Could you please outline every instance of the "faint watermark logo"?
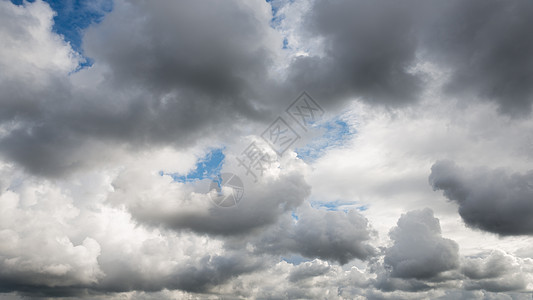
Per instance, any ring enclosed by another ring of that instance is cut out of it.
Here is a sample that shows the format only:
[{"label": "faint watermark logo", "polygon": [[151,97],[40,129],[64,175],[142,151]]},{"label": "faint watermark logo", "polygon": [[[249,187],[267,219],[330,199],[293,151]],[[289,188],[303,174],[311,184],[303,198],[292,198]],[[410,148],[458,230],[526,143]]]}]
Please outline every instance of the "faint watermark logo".
[{"label": "faint watermark logo", "polygon": [[302,92],[293,102],[286,110],[287,114],[292,118],[307,132],[308,127],[318,120],[324,115],[324,111],[316,101],[310,96],[306,92]]},{"label": "faint watermark logo", "polygon": [[261,136],[276,153],[280,156],[292,146],[300,137],[296,131],[291,128],[288,124],[282,117],[278,117],[261,135]]},{"label": "faint watermark logo", "polygon": [[254,182],[257,182],[259,176],[263,176],[264,171],[266,171],[275,160],[271,159],[269,154],[265,152],[253,141],[241,154],[241,156],[236,158],[239,163],[238,167],[243,166],[246,171],[246,176],[250,175],[254,177]]},{"label": "faint watermark logo", "polygon": [[[244,169],[244,176],[253,178],[255,184],[257,183],[271,167],[274,164],[278,163],[283,154],[295,146],[314,125],[318,121],[322,118],[325,112],[320,105],[305,92],[302,92],[290,105],[284,112],[290,116],[278,115],[276,119],[264,130],[260,136],[265,143],[258,141],[251,142],[240,154],[235,157],[238,163],[237,167]],[[244,185],[241,179],[236,175],[232,173],[222,173],[213,180],[210,185],[209,194],[213,203],[217,206],[227,208],[237,206],[243,197],[244,193]],[[294,123],[299,124],[294,127]]]},{"label": "faint watermark logo", "polygon": [[[302,139],[301,134],[305,134],[311,126],[321,119],[325,112],[315,100],[304,91],[295,99],[285,111],[290,117],[290,119],[284,117],[280,115],[262,132],[261,137],[266,143],[277,155],[277,157],[270,157],[265,150],[261,148],[253,141],[241,154],[237,159],[239,167],[243,167],[246,171],[245,176],[252,176],[255,182],[264,175],[264,171],[268,170],[272,163],[277,162],[279,158],[297,142]],[[303,128],[304,132],[297,130],[290,126],[288,121],[292,120]]]},{"label": "faint watermark logo", "polygon": [[243,196],[244,192],[244,187],[243,183],[240,178],[236,175],[232,173],[222,173],[213,179],[210,185],[209,194],[213,203],[220,207],[232,207],[237,205],[241,200]]}]

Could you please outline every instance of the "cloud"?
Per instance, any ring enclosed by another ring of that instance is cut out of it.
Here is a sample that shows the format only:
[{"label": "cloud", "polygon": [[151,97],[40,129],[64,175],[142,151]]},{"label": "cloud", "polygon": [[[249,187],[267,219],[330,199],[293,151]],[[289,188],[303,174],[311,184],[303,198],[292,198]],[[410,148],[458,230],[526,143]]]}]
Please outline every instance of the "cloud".
[{"label": "cloud", "polygon": [[530,217],[533,213],[533,183],[533,173],[529,172],[525,174],[516,173],[509,175],[503,170],[476,169],[466,170],[458,166],[452,161],[438,161],[433,165],[429,181],[434,190],[442,190],[445,197],[459,205],[459,213],[467,225],[501,235],[528,235],[533,233],[533,221]]},{"label": "cloud", "polygon": [[474,279],[482,279],[499,277],[500,276],[508,271],[513,268],[513,261],[512,257],[500,251],[494,251],[484,258],[479,257],[475,257],[467,259],[462,264],[461,271],[468,277]]},{"label": "cloud", "polygon": [[337,101],[351,97],[360,97],[369,102],[396,106],[415,101],[422,81],[407,70],[414,61],[417,41],[413,31],[413,9],[403,3],[380,1],[376,2],[360,1],[314,1],[308,13],[303,17],[301,34],[304,38],[323,40],[322,51],[305,56],[296,57],[290,67],[288,79],[290,83],[308,90],[317,97],[329,99],[329,101]]},{"label": "cloud", "polygon": [[[76,18],[76,10],[67,12],[38,0],[17,5],[0,0],[0,163],[0,292],[2,298],[179,299],[183,298],[428,299],[530,299],[533,266],[531,251],[531,158],[533,122],[527,118],[531,103],[531,40],[529,36],[531,6],[528,2],[458,1],[431,3],[415,0],[398,2],[305,0],[293,1],[160,2],[116,0],[112,12],[102,11],[106,1],[84,7],[97,17],[106,13],[102,21],[79,32],[83,44],[68,45],[53,14]],[[323,106],[328,120],[343,120],[320,137],[316,131],[301,139],[304,153],[318,154],[305,161],[289,150],[254,183],[234,158],[278,115],[304,88]],[[235,208],[220,208],[212,204],[208,192],[211,173],[193,171],[211,149],[222,149],[220,171],[238,173],[245,185],[244,198]],[[442,191],[450,201],[430,201],[435,195],[431,188]],[[435,163],[428,182],[428,168],[442,157],[453,159],[464,169],[447,160]],[[78,70],[86,55],[95,63]],[[198,179],[185,180],[175,174],[187,174]],[[495,169],[504,166],[518,173]],[[496,168],[472,168],[474,164]]]},{"label": "cloud", "polygon": [[463,260],[461,268],[461,272],[469,278],[464,284],[467,289],[481,289],[494,292],[521,290],[526,288],[527,279],[521,269],[524,264],[516,258],[501,251],[494,251],[484,257],[468,257]]},{"label": "cloud", "polygon": [[435,5],[431,5],[431,14],[423,17],[430,20],[422,39],[422,49],[429,57],[433,57],[445,68],[450,69],[450,76],[444,91],[463,99],[471,95],[497,103],[501,112],[511,115],[526,115],[530,113],[533,99],[533,90],[529,83],[533,75],[531,67],[533,60],[531,53],[533,49],[533,42],[529,37],[529,29],[533,24],[533,20],[529,17],[533,11],[533,4],[529,1],[518,1],[511,3],[490,0],[492,1],[449,1]]},{"label": "cloud", "polygon": [[[277,225],[267,229],[256,237],[248,240],[256,249],[256,253],[268,253],[282,255],[296,253],[311,259],[316,258],[345,264],[354,259],[366,260],[377,254],[377,250],[370,244],[375,235],[367,219],[354,209],[346,212],[340,211],[329,211],[312,208],[307,203],[299,207],[296,212],[298,220],[287,214],[281,218]],[[233,248],[240,244],[238,242]]]},{"label": "cloud", "polygon": [[[446,74],[443,92],[450,98],[455,98],[464,103],[469,103],[474,99],[496,103],[502,113],[512,116],[524,116],[530,113],[533,100],[533,90],[529,83],[533,75],[531,68],[533,43],[528,35],[533,21],[529,17],[533,10],[533,5],[528,1],[519,1],[511,3],[498,1],[448,1],[441,3],[430,3],[415,0],[398,2],[382,1],[339,1],[317,0],[312,2],[306,12],[295,20],[285,20],[285,23],[296,22],[292,26],[282,23],[281,28],[287,31],[297,51],[307,55],[295,55],[288,71],[289,83],[306,89],[321,97],[336,102],[342,99],[357,98],[369,103],[396,107],[417,103],[423,90],[432,82],[430,74],[419,70],[417,66],[429,62],[437,64]],[[282,8],[280,14],[286,13],[290,17],[295,15],[290,10]]]},{"label": "cloud", "polygon": [[95,60],[94,66],[73,73],[82,59],[60,36],[51,32],[54,13],[47,4],[40,1],[19,6],[3,1],[5,16],[2,28],[6,46],[2,48],[1,64],[6,72],[2,79],[2,109],[0,120],[3,130],[0,140],[0,152],[5,158],[18,163],[33,173],[45,176],[59,177],[107,162],[94,156],[100,145],[108,149],[131,147],[141,150],[162,145],[184,148],[196,144],[201,140],[232,139],[241,128],[242,123],[265,119],[264,107],[268,107],[268,101],[262,104],[256,101],[269,72],[269,62],[274,59],[278,34],[269,26],[270,12],[268,3],[228,2],[214,10],[209,3],[179,3],[168,1],[156,6],[141,2],[116,1],[114,8],[103,21],[88,28],[83,39],[84,54]]},{"label": "cloud", "polygon": [[454,269],[458,267],[458,245],[455,241],[448,239],[442,237],[439,220],[433,216],[433,211],[428,209],[417,211],[412,211],[405,214],[398,220],[397,226],[390,231],[390,236],[394,243],[391,247],[386,250],[384,263],[392,268],[391,277],[404,278],[427,279],[436,276],[442,272]]},{"label": "cloud", "polygon": [[0,247],[0,293],[15,291],[30,297],[82,297],[95,294],[117,293],[138,290],[150,292],[166,289],[205,293],[215,286],[219,285],[241,274],[255,271],[264,267],[273,258],[253,255],[245,249],[225,250],[223,241],[187,232],[176,232],[139,225],[126,210],[112,208],[104,203],[112,188],[113,172],[86,174],[74,181],[57,181],[53,184],[41,178],[26,179],[20,171],[3,167],[2,171],[9,175],[8,188],[0,194],[0,236],[2,240]]},{"label": "cloud", "polygon": [[[141,224],[157,228],[161,226],[178,232],[191,231],[201,234],[208,234],[214,237],[225,237],[228,249],[244,248],[251,243],[256,254],[282,255],[297,253],[309,258],[319,258],[345,264],[355,258],[364,260],[375,254],[376,250],[368,244],[375,234],[366,218],[356,211],[342,212],[325,211],[310,207],[306,201],[312,189],[304,179],[307,172],[305,164],[293,155],[282,160],[283,169],[274,164],[265,171],[265,177],[260,182],[254,182],[246,177],[242,177],[244,184],[244,197],[236,207],[222,209],[212,204],[207,193],[209,180],[187,184],[173,181],[171,176],[161,175],[157,172],[147,173],[145,165],[123,169],[112,182],[113,190],[107,199],[113,207],[125,207],[136,221]],[[226,159],[222,172],[233,169],[234,157],[229,155]],[[299,218],[296,222],[290,214],[296,213]]]},{"label": "cloud", "polygon": [[[497,103],[501,111],[510,115],[522,115],[529,111],[532,99],[529,84],[532,45],[526,37],[531,20],[527,17],[532,7],[526,0],[513,3],[452,1],[445,4],[423,5],[417,1],[402,3],[384,2],[314,1],[309,4],[275,4],[281,32],[271,26],[272,8],[267,2],[247,2],[235,0],[224,4],[164,1],[156,5],[140,2],[117,1],[112,10],[100,23],[89,26],[83,35],[82,52],[95,61],[94,66],[73,73],[83,59],[59,35],[52,32],[54,12],[42,1],[16,6],[4,0],[2,35],[6,44],[2,49],[2,111],[0,117],[4,132],[0,138],[0,154],[34,173],[46,176],[61,176],[105,162],[98,159],[99,147],[145,149],[156,145],[186,147],[197,144],[201,140],[229,140],[247,124],[265,123],[302,89],[307,89],[333,111],[355,97],[368,103],[396,107],[417,103],[432,78],[417,66],[427,62],[434,63],[447,74],[446,93],[464,102],[476,98]],[[297,42],[292,50],[281,50],[284,32]],[[301,5],[306,9],[299,15],[293,11]],[[468,16],[477,11],[475,19]]]},{"label": "cloud", "polygon": [[[135,219],[144,224],[149,224],[153,226],[162,226],[176,230],[190,230],[200,233],[206,233],[214,235],[237,235],[249,233],[262,227],[268,226],[276,223],[281,215],[291,211],[302,204],[310,193],[310,187],[305,181],[302,162],[293,161],[294,169],[289,167],[292,162],[288,161],[287,167],[278,174],[267,178],[262,183],[255,183],[247,178],[243,177],[244,185],[244,199],[234,208],[222,209],[214,205],[208,195],[210,179],[190,184],[174,182],[172,177],[167,175],[161,176],[158,172],[148,173],[142,168],[134,167],[126,169],[113,181],[114,191],[108,199],[110,204],[119,207],[124,205]],[[230,156],[224,167],[235,164],[234,156]],[[273,165],[272,170],[278,169]]]},{"label": "cloud", "polygon": [[[33,181],[29,179],[14,186],[16,179],[9,182],[8,189],[0,194],[0,211],[2,215],[0,222],[0,235],[2,242],[0,246],[0,291],[22,290],[38,292],[42,290],[58,291],[63,290],[68,293],[75,286],[86,287],[95,283],[104,276],[98,262],[101,252],[101,246],[97,240],[87,235],[76,238],[66,230],[67,225],[75,221],[80,212],[71,199],[62,192],[60,188],[48,182]],[[15,173],[7,171],[12,177]]]},{"label": "cloud", "polygon": [[292,282],[296,282],[314,277],[323,275],[331,270],[331,266],[325,263],[318,261],[319,262],[312,261],[314,262],[306,262],[301,264],[297,266],[290,272],[289,279]]},{"label": "cloud", "polygon": [[246,274],[236,279],[234,284],[221,286],[218,292],[222,295],[228,295],[229,297],[237,295],[241,297],[257,299],[310,298],[334,298],[353,297],[353,295],[363,295],[366,288],[369,288],[369,282],[364,273],[356,267],[341,268],[337,265],[331,264],[317,259],[297,265],[293,265],[283,261],[273,265],[269,268],[253,273]]},{"label": "cloud", "polygon": [[289,247],[307,257],[318,257],[324,259],[332,259],[344,264],[354,258],[365,259],[375,254],[375,249],[367,243],[372,238],[373,232],[368,223],[368,220],[357,211],[351,210],[347,212],[339,211],[326,211],[307,208],[302,208],[302,214],[298,216],[298,220],[287,241]]}]

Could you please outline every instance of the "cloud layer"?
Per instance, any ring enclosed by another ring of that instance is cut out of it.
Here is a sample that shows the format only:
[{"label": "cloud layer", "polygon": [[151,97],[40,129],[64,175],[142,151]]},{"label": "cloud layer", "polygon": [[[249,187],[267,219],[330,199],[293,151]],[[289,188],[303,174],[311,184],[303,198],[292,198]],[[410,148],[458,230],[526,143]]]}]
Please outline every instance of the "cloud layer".
[{"label": "cloud layer", "polygon": [[[54,25],[56,12],[43,0],[18,4],[0,0],[0,237],[0,297],[8,299],[42,298],[133,299],[225,298],[289,299],[530,299],[533,288],[533,177],[532,173],[533,123],[531,116],[533,67],[532,4],[528,1],[448,1],[436,4],[418,0],[384,1],[275,0],[271,1],[116,1],[100,20],[79,31],[82,44],[76,45]],[[261,134],[277,116],[285,119],[302,138],[278,158],[269,147],[262,150],[275,160],[262,169],[260,178],[252,178],[237,160],[251,142],[262,143]],[[212,149],[221,151],[220,171],[238,174],[244,183],[244,196],[236,207],[219,208],[210,200],[211,169],[193,180],[183,180]],[[284,111],[304,89],[324,108],[325,115],[303,131]],[[78,8],[91,10],[104,5],[107,0]]]}]

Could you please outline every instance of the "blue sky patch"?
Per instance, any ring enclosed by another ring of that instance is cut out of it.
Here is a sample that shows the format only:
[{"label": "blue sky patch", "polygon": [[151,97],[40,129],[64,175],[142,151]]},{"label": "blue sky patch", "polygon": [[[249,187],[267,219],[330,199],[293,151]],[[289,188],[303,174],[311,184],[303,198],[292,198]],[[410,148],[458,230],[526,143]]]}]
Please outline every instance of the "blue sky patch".
[{"label": "blue sky patch", "polygon": [[311,206],[312,207],[316,209],[324,209],[328,211],[342,211],[347,212],[355,209],[359,211],[365,211],[369,208],[365,205],[355,206],[356,202],[352,202],[337,200],[333,201],[325,202],[318,201],[314,201],[310,202]]},{"label": "blue sky patch", "polygon": [[[225,155],[223,152],[224,148],[216,148],[207,153],[206,156],[199,160],[196,164],[195,168],[187,174],[184,175],[176,173],[172,174],[169,174],[175,181],[180,182],[191,182],[199,180],[207,179],[211,179],[219,175],[223,165],[225,157]],[[164,174],[163,172],[160,172],[160,176]]]},{"label": "blue sky patch", "polygon": [[295,211],[294,210],[291,214],[291,216],[294,221],[298,221],[299,219],[299,218]]},{"label": "blue sky patch", "polygon": [[283,44],[282,48],[284,49],[288,49],[289,48],[288,45],[288,39],[286,38],[283,39]]},{"label": "blue sky patch", "polygon": [[323,135],[317,138],[315,138],[309,143],[303,147],[296,149],[297,156],[306,162],[310,163],[320,157],[329,149],[341,146],[357,131],[351,129],[349,125],[344,121],[340,119],[335,119],[322,124],[317,125],[315,128],[325,131]]},{"label": "blue sky patch", "polygon": [[304,262],[306,262],[311,261],[311,260],[297,254],[292,254],[292,255],[285,257],[281,257],[281,260],[286,261],[286,262],[294,265],[298,265]]},{"label": "blue sky patch", "polygon": [[275,28],[279,26],[284,18],[284,15],[279,15],[278,12],[281,7],[282,4],[278,1],[267,0],[265,1],[271,5],[272,17],[270,23],[271,27]]},{"label": "blue sky patch", "polygon": [[318,209],[324,209],[328,211],[338,211],[340,207],[345,206],[351,206],[355,203],[351,202],[345,202],[338,200],[334,201],[324,202],[315,201],[311,202],[311,207]]}]

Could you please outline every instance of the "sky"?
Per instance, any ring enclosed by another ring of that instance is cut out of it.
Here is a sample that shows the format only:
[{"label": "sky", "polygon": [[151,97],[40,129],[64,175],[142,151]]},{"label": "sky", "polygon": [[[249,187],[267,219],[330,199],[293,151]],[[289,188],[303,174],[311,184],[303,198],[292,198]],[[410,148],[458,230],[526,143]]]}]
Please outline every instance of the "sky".
[{"label": "sky", "polygon": [[311,0],[145,1],[141,0],[55,1],[0,0],[0,291],[0,299],[518,299],[533,299],[533,37],[533,1]]}]

